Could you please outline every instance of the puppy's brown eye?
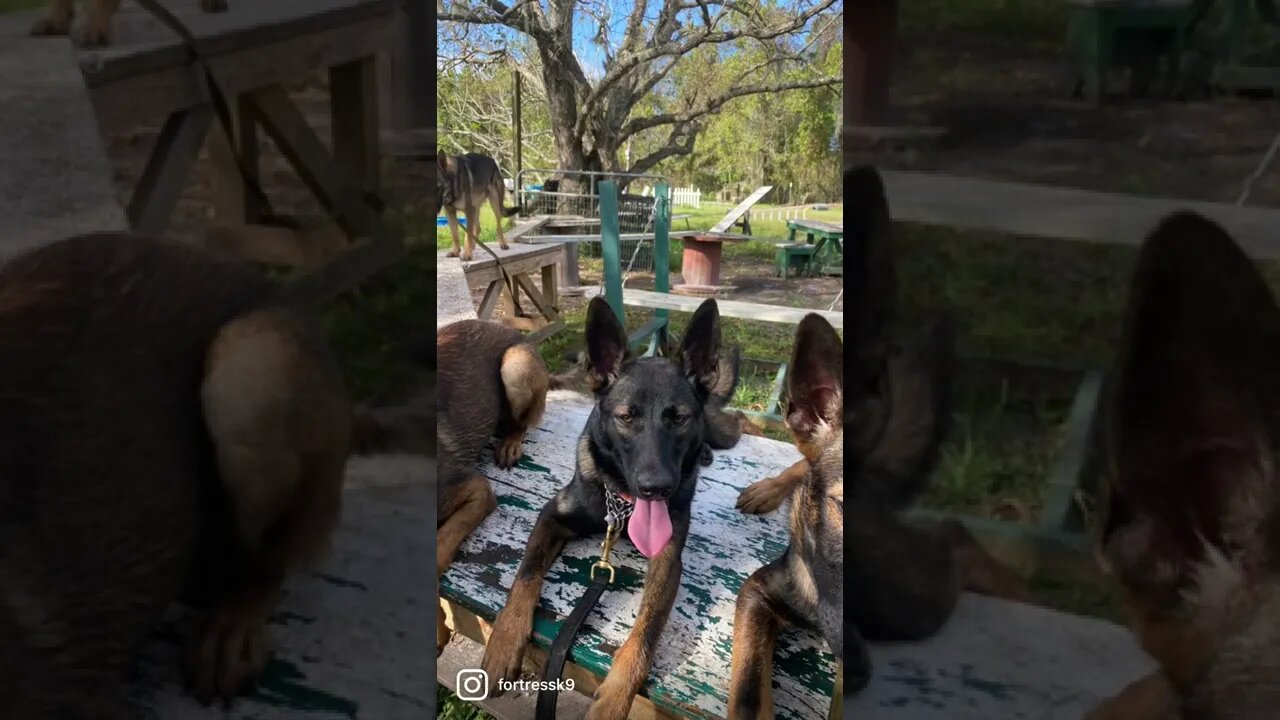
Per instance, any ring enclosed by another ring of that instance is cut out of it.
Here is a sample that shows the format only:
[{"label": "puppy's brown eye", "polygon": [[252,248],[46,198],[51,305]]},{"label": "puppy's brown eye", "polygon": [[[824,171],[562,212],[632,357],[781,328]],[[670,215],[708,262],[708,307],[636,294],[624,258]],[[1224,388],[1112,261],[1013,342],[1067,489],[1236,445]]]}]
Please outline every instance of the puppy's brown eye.
[{"label": "puppy's brown eye", "polygon": [[628,410],[620,410],[615,413],[615,417],[621,424],[629,424],[633,421],[633,416]]}]

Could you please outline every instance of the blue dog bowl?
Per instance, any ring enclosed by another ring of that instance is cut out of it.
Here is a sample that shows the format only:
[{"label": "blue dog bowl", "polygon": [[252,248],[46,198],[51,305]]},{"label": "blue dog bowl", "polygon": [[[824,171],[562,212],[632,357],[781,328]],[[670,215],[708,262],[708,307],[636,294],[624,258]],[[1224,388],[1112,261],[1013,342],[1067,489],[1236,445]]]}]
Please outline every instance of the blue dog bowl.
[{"label": "blue dog bowl", "polygon": [[[437,227],[446,227],[448,223],[448,219],[445,217],[437,217]],[[465,217],[461,217],[456,220],[463,227],[467,227],[467,222]]]}]

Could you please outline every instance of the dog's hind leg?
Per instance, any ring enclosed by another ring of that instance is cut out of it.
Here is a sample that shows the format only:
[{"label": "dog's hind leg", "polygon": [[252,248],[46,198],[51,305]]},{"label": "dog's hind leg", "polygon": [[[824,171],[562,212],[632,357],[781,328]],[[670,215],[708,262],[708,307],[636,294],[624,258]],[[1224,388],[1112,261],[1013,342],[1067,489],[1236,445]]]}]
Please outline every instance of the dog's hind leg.
[{"label": "dog's hind leg", "polygon": [[208,349],[202,395],[205,416],[231,512],[233,542],[228,580],[211,599],[212,609],[187,658],[189,678],[197,697],[207,702],[217,695],[228,701],[255,679],[267,661],[266,626],[288,571],[318,558],[326,549],[339,515],[342,482],[351,435],[351,403],[321,331],[282,309],[257,311],[225,325]]},{"label": "dog's hind leg", "polygon": [[503,226],[503,220],[505,216],[503,205],[503,200],[505,189],[500,180],[491,188],[489,195],[489,201],[495,216],[495,226],[500,248],[505,250],[509,248],[508,244],[505,238]]},{"label": "dog's hind leg", "polygon": [[[459,241],[457,210],[451,206],[446,206],[444,210],[451,236],[452,242],[452,249],[447,253],[447,257],[459,257],[462,251],[462,247]],[[468,225],[472,224],[468,218]]]},{"label": "dog's hind leg", "polygon": [[451,564],[459,546],[496,508],[496,498],[487,479],[479,474],[472,474],[458,484],[447,484],[437,516],[442,519],[437,529],[437,577],[442,576]]},{"label": "dog's hind leg", "polygon": [[550,377],[545,364],[538,352],[532,345],[521,343],[508,348],[503,355],[500,374],[511,417],[504,417],[498,428],[499,441],[495,449],[495,462],[499,467],[509,468],[515,465],[523,454],[523,440],[528,430],[540,422],[545,408],[546,396],[550,383]]},{"label": "dog's hind leg", "polygon": [[750,485],[741,492],[736,503],[736,509],[747,514],[766,514],[779,508],[783,502],[793,494],[796,488],[811,470],[807,460],[801,459],[774,477],[765,478]]}]

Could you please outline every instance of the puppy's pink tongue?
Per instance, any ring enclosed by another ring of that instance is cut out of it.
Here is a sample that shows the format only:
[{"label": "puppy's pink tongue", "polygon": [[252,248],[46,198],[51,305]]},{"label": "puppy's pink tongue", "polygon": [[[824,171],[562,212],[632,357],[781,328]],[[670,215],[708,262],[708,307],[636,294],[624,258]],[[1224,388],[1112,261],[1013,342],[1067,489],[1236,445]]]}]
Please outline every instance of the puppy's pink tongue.
[{"label": "puppy's pink tongue", "polygon": [[648,558],[654,557],[664,548],[671,538],[673,531],[666,500],[647,500],[636,497],[634,510],[628,522],[628,535],[639,551]]}]

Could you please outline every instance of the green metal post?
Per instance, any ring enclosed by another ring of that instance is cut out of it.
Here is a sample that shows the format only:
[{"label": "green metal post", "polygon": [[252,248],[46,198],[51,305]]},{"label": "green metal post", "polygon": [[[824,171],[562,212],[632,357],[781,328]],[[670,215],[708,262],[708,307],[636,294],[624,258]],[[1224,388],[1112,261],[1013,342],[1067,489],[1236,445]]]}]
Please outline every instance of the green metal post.
[{"label": "green metal post", "polygon": [[623,306],[620,252],[620,234],[617,185],[615,181],[603,181],[598,184],[601,227],[601,235],[603,266],[605,281],[605,298],[625,327],[626,320]]},{"label": "green metal post", "polygon": [[[671,189],[667,183],[659,183],[655,189],[654,251],[653,255],[654,271],[654,290],[665,294],[670,291],[669,264],[670,245],[669,234],[671,219]],[[670,313],[664,309],[655,310],[655,316],[662,319],[663,323],[654,335],[653,348],[665,348]]]}]

